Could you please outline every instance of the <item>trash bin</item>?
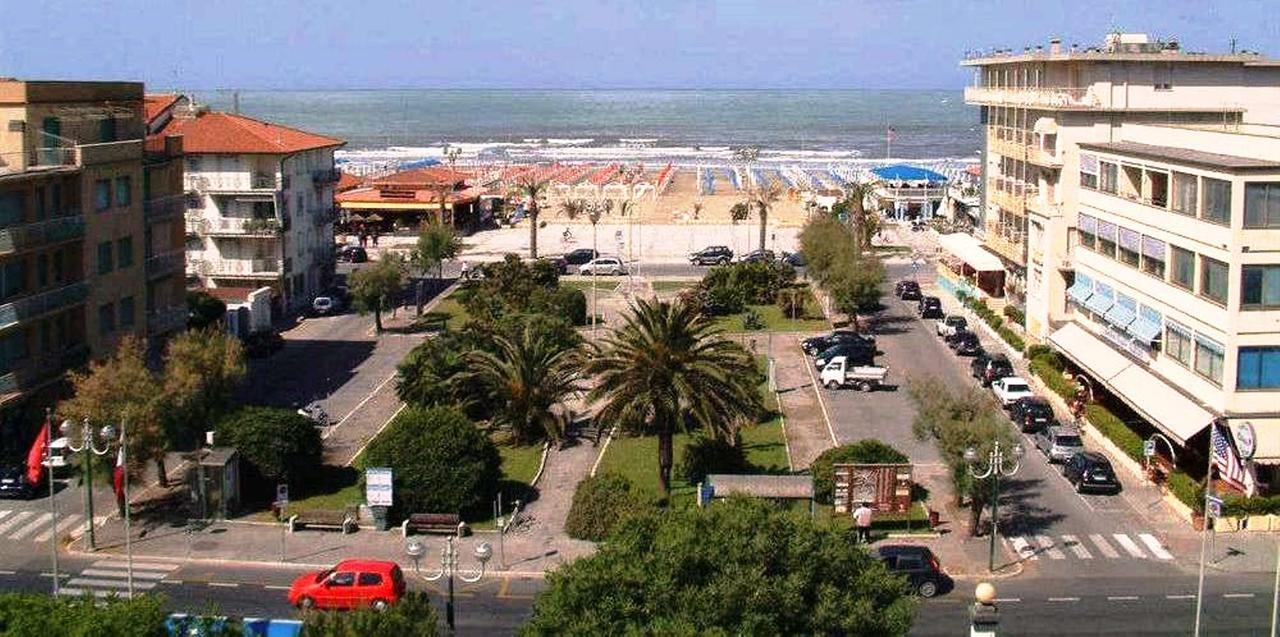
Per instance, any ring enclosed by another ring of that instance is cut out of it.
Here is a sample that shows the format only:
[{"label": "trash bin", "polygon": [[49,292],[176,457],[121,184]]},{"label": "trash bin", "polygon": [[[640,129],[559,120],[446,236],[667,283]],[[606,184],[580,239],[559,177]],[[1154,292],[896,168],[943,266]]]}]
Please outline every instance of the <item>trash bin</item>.
[{"label": "trash bin", "polygon": [[385,506],[371,506],[370,509],[375,527],[376,530],[381,531],[387,531],[389,527],[388,518],[389,507]]}]

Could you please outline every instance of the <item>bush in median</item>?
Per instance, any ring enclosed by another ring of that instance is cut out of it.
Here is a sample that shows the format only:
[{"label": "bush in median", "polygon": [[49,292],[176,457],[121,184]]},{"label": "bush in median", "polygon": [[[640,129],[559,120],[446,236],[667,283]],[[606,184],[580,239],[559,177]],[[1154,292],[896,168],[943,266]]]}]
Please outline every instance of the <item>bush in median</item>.
[{"label": "bush in median", "polygon": [[331,611],[311,611],[304,615],[301,637],[342,637],[372,635],[391,635],[407,637],[435,637],[438,633],[438,617],[426,592],[409,591],[401,600],[384,611],[379,611],[368,608],[345,612]]},{"label": "bush in median", "polygon": [[619,523],[648,508],[642,498],[634,492],[630,481],[621,475],[604,474],[583,479],[577,486],[565,524],[565,531],[571,538],[594,541],[602,541],[618,527]]},{"label": "bush in median", "polygon": [[853,463],[883,463],[888,464],[909,462],[907,456],[891,446],[876,439],[863,439],[853,444],[836,447],[827,450],[815,459],[809,468],[814,480],[814,496],[816,501],[823,504],[832,504],[834,488],[833,464]]},{"label": "bush in median", "polygon": [[394,512],[401,516],[410,513],[463,513],[486,510],[502,476],[500,455],[492,441],[458,410],[448,407],[421,408],[407,407],[367,447],[362,461],[366,467],[389,467],[393,469],[395,496]]},{"label": "bush in median", "polygon": [[697,436],[685,448],[681,462],[677,470],[677,476],[686,482],[695,485],[702,481],[707,474],[720,473],[743,473],[750,467],[740,443],[735,443],[716,438]]},{"label": "bush in median", "polygon": [[71,596],[55,598],[46,594],[6,593],[0,595],[0,635],[152,636],[159,637],[169,634],[165,627],[164,599],[156,595],[138,595],[131,599],[114,598],[104,599]]},{"label": "bush in median", "polygon": [[291,410],[278,408],[250,406],[244,407],[224,417],[215,427],[215,441],[220,445],[235,447],[239,452],[244,473],[243,483],[246,493],[260,495],[274,492],[276,483],[285,482],[297,488],[320,465],[323,446],[318,430],[313,421]]}]

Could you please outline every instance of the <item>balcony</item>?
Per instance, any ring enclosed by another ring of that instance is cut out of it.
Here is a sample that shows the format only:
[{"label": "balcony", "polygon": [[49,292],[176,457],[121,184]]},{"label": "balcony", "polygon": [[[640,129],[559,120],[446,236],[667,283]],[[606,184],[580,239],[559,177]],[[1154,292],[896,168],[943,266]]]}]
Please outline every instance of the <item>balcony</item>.
[{"label": "balcony", "polygon": [[327,184],[337,183],[340,178],[340,171],[335,168],[317,170],[312,172],[312,178],[313,182],[316,187],[321,187]]},{"label": "balcony", "polygon": [[1000,126],[990,126],[987,137],[988,151],[1003,156],[1026,161],[1036,165],[1052,168],[1061,168],[1062,162],[1055,152],[1041,147],[1036,134],[1032,131]]},{"label": "balcony", "polygon": [[1041,87],[1029,88],[971,86],[964,89],[964,98],[967,103],[984,105],[1037,107],[1053,110],[1109,110],[1109,105],[1105,105],[1099,97],[1088,87]]},{"label": "balcony", "polygon": [[145,219],[148,224],[157,223],[171,219],[181,214],[185,214],[189,198],[187,193],[183,193],[144,200],[143,205]]},{"label": "balcony", "polygon": [[1025,209],[1041,216],[1050,218],[1055,217],[1060,217],[1062,213],[1061,205],[1059,204],[1047,201],[1044,197],[1038,196],[1029,196],[1025,202]]},{"label": "balcony", "polygon": [[992,222],[987,224],[986,231],[983,238],[984,244],[990,249],[1009,261],[1022,265],[1026,265],[1025,246],[1025,239],[1023,231],[999,222]]},{"label": "balcony", "polygon": [[198,192],[216,194],[244,194],[273,195],[276,191],[288,187],[287,177],[281,181],[275,173],[260,173],[240,172],[238,173],[212,173],[187,175],[185,179],[187,188]]},{"label": "balcony", "polygon": [[37,222],[6,227],[0,230],[0,256],[6,255],[47,245],[83,238],[85,229],[84,218],[77,213]]},{"label": "balcony", "polygon": [[161,335],[180,330],[186,328],[188,317],[188,308],[184,305],[178,305],[150,310],[147,314],[147,326],[148,334],[152,336]]},{"label": "balcony", "polygon": [[1026,158],[1030,163],[1044,167],[1055,168],[1061,168],[1063,164],[1062,159],[1058,156],[1056,152],[1042,148],[1038,145],[1034,144],[1028,147],[1028,152]]},{"label": "balcony", "polygon": [[30,391],[59,378],[68,370],[85,364],[88,360],[88,347],[83,344],[75,344],[57,352],[44,353],[11,363],[7,372],[0,376],[0,401],[8,401],[21,392]]},{"label": "balcony", "polygon": [[201,218],[186,218],[186,225],[187,233],[202,236],[250,236],[274,238],[279,236],[282,231],[279,221],[273,218],[218,217],[213,219]]},{"label": "balcony", "polygon": [[75,146],[63,146],[59,147],[36,148],[25,151],[6,152],[0,153],[0,176],[31,171],[42,171],[62,169],[74,169],[80,166],[79,155]]},{"label": "balcony", "polygon": [[0,329],[6,329],[24,321],[56,312],[84,302],[88,293],[88,283],[83,280],[74,283],[40,293],[21,297],[0,305]]},{"label": "balcony", "polygon": [[181,275],[184,271],[184,267],[186,254],[185,249],[179,249],[149,256],[145,260],[146,273],[148,280],[153,280],[176,274]]},{"label": "balcony", "polygon": [[1021,216],[1025,215],[1028,198],[1033,198],[1037,196],[1037,188],[1018,184],[1005,183],[987,191],[989,201],[1003,209],[1007,212]]},{"label": "balcony", "polygon": [[187,263],[187,272],[195,276],[221,278],[276,279],[280,277],[282,268],[280,259],[263,258],[261,259],[214,259],[192,260]]}]

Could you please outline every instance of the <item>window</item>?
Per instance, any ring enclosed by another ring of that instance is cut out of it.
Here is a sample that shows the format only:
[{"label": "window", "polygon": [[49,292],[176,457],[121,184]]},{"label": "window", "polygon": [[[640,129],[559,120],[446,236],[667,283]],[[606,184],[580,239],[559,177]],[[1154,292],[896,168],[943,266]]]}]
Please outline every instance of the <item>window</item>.
[{"label": "window", "polygon": [[14,330],[4,337],[0,342],[0,362],[3,362],[5,371],[9,370],[15,364],[25,359],[28,355],[26,333],[22,330]]},{"label": "window", "polygon": [[7,299],[22,293],[26,290],[25,269],[24,261],[20,259],[15,259],[4,264],[0,271],[0,299]]},{"label": "window", "polygon": [[1173,81],[1173,67],[1171,63],[1157,66],[1154,70],[1154,90],[1159,91],[1168,91],[1172,89]]},{"label": "window", "polygon": [[66,258],[63,250],[60,249],[53,253],[52,265],[53,273],[53,280],[59,283],[63,282],[65,278],[65,260]]},{"label": "window", "polygon": [[122,329],[130,329],[134,326],[135,320],[135,314],[136,310],[134,296],[125,297],[120,300],[119,314],[119,324]]},{"label": "window", "polygon": [[1086,230],[1082,225],[1079,229],[1079,241],[1081,245],[1090,249],[1096,249],[1097,241],[1097,236],[1092,230]]},{"label": "window", "polygon": [[132,237],[128,236],[117,240],[117,267],[120,269],[131,267],[133,262],[133,250]]},{"label": "window", "polygon": [[131,178],[127,176],[116,177],[115,184],[115,205],[118,207],[126,207],[130,205],[131,201]]},{"label": "window", "polygon": [[104,179],[94,181],[94,203],[96,211],[104,211],[111,207],[111,185],[110,180]]},{"label": "window", "polygon": [[1164,242],[1152,237],[1144,236],[1142,239],[1142,256],[1141,269],[1145,272],[1159,278],[1163,279],[1165,274],[1165,259],[1166,245]]},{"label": "window", "polygon": [[356,574],[352,572],[340,572],[332,575],[329,580],[330,587],[351,587],[354,583]]},{"label": "window", "polygon": [[115,309],[113,303],[108,303],[100,306],[98,311],[99,333],[104,336],[108,335],[115,330]]},{"label": "window", "polygon": [[1223,356],[1223,350],[1221,345],[1204,337],[1197,335],[1195,339],[1195,371],[1202,376],[1212,381],[1216,384],[1221,384],[1222,380]]},{"label": "window", "polygon": [[100,127],[99,141],[104,143],[117,141],[117,120],[113,117],[106,117],[100,121],[99,128]]},{"label": "window", "polygon": [[1246,183],[1245,202],[1245,217],[1244,224],[1246,228],[1280,228],[1280,182],[1266,182],[1262,183]]},{"label": "window", "polygon": [[1172,194],[1172,204],[1171,209],[1175,212],[1192,216],[1197,216],[1198,200],[1198,179],[1196,175],[1176,172],[1172,176],[1173,189]]},{"label": "window", "polygon": [[113,247],[110,241],[98,243],[98,274],[106,274],[110,272],[114,269],[113,262]]},{"label": "window", "polygon": [[1081,186],[1090,189],[1098,189],[1098,181],[1099,163],[1096,155],[1080,154],[1080,171]]},{"label": "window", "polygon": [[1227,297],[1227,286],[1228,264],[1206,257],[1201,256],[1200,294],[1204,297],[1225,305]]},{"label": "window", "polygon": [[1135,268],[1139,266],[1139,252],[1141,244],[1141,235],[1134,231],[1124,228],[1119,228],[1118,232],[1119,244],[1118,257],[1120,261]]},{"label": "window", "polygon": [[1195,276],[1195,256],[1193,252],[1175,246],[1171,248],[1172,260],[1172,274],[1171,279],[1174,284],[1189,290],[1193,289]]},{"label": "window", "polygon": [[1206,177],[1203,181],[1204,198],[1203,207],[1203,220],[1226,225],[1230,225],[1231,205],[1231,189],[1232,185],[1230,182]]},{"label": "window", "polygon": [[1239,351],[1238,361],[1237,388],[1241,390],[1256,389],[1275,389],[1280,388],[1280,347],[1241,347]]},{"label": "window", "polygon": [[1169,174],[1164,172],[1145,170],[1146,191],[1144,199],[1150,205],[1162,208],[1166,208],[1168,203]]},{"label": "window", "polygon": [[358,580],[358,586],[377,586],[382,584],[383,580],[382,576],[377,573],[360,573]]},{"label": "window", "polygon": [[1242,297],[1241,304],[1244,309],[1280,309],[1280,265],[1247,265],[1242,267]]},{"label": "window", "polygon": [[1111,258],[1116,258],[1116,241],[1117,229],[1115,225],[1108,222],[1102,222],[1100,221],[1098,225],[1098,240],[1097,251]]},{"label": "window", "polygon": [[25,205],[25,197],[23,192],[10,192],[6,193],[0,193],[0,227],[6,227],[22,223]]},{"label": "window", "polygon": [[1112,194],[1116,194],[1118,190],[1118,165],[1110,162],[1100,162],[1100,189],[1104,192]]},{"label": "window", "polygon": [[36,213],[35,218],[38,220],[43,220],[47,218],[47,208],[45,194],[45,189],[42,187],[36,187],[34,194]]},{"label": "window", "polygon": [[37,282],[37,288],[43,288],[47,286],[49,282],[49,259],[48,255],[43,253],[38,255],[36,260]]}]

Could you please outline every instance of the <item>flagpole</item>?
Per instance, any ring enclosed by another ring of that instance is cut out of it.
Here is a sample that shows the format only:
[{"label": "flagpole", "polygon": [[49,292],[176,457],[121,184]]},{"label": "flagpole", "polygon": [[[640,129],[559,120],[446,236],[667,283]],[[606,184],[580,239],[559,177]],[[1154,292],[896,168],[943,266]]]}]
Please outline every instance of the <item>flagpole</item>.
[{"label": "flagpole", "polygon": [[127,454],[126,423],[122,422],[120,435],[121,455],[124,501],[124,517],[127,583],[128,596],[131,600],[134,595],[133,568],[131,545],[130,505],[129,500],[129,473],[127,465]]},{"label": "flagpole", "polygon": [[56,500],[56,492],[54,480],[54,468],[52,458],[51,438],[52,434],[52,421],[53,417],[51,408],[46,408],[45,436],[46,440],[44,457],[48,466],[50,505],[53,518],[50,527],[55,531],[51,535],[51,565],[53,584],[52,590],[55,597],[59,595],[60,584],[58,562],[58,535],[56,531],[58,527],[58,510]]},{"label": "flagpole", "polygon": [[[1207,541],[1209,536],[1211,523],[1208,507],[1205,505],[1204,509],[1202,537],[1196,601],[1196,607],[1193,637],[1199,637],[1200,632],[1205,574]],[[1213,493],[1213,439],[1216,432],[1217,419],[1211,421],[1208,439],[1208,446],[1205,497],[1202,504],[1207,505],[1208,499]]]}]

